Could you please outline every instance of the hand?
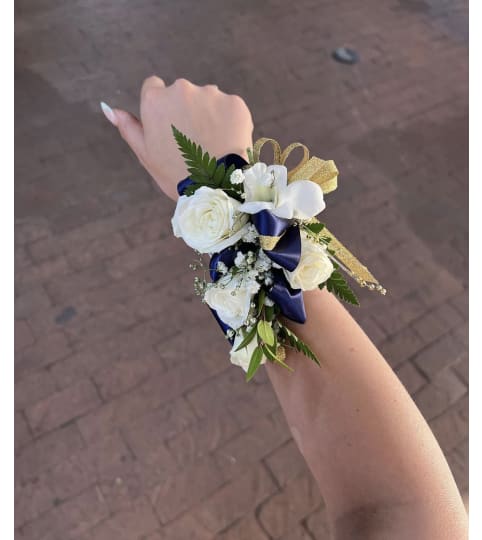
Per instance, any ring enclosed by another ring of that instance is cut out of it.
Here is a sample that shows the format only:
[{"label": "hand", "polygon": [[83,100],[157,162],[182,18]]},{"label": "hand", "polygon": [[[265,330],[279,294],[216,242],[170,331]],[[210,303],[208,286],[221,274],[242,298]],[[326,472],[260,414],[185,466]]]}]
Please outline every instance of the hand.
[{"label": "hand", "polygon": [[120,109],[112,109],[103,103],[101,105],[105,115],[119,130],[120,134],[136,155],[139,160],[166,195],[175,200],[178,196],[175,185],[189,175],[172,133],[171,123],[213,156],[219,158],[229,153],[236,153],[246,158],[246,149],[252,146],[252,138],[253,124],[250,112],[243,99],[236,95],[225,94],[214,85],[198,86],[184,79],[179,79],[167,88],[161,78],[153,76],[145,80],[142,87],[140,105],[140,120],[131,114]]}]

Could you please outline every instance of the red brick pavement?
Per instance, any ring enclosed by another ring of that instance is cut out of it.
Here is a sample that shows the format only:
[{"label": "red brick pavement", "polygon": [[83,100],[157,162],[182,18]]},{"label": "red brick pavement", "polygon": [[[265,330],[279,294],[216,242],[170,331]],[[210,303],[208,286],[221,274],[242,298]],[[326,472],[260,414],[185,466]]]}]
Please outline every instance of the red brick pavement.
[{"label": "red brick pavement", "polygon": [[[460,0],[316,1],[225,2],[181,0],[161,5],[157,2],[18,0],[16,4],[16,351],[16,538],[24,540],[299,539],[327,539],[322,500],[293,442],[265,376],[246,386],[239,371],[228,366],[226,346],[207,312],[191,293],[190,254],[169,232],[173,204],[161,197],[98,109],[99,99],[135,110],[141,79],[155,72],[170,82],[183,75],[200,84],[211,82],[245,97],[255,117],[256,135],[275,136],[285,144],[299,138],[323,157],[335,159],[341,171],[339,191],[330,196],[325,218],[342,239],[363,256],[391,293],[385,298],[362,292],[363,309],[355,315],[388,359],[430,423],[447,456],[461,490],[467,491],[468,442],[467,269],[467,3]],[[360,51],[361,63],[351,68],[331,61],[332,48],[348,44]]]}]

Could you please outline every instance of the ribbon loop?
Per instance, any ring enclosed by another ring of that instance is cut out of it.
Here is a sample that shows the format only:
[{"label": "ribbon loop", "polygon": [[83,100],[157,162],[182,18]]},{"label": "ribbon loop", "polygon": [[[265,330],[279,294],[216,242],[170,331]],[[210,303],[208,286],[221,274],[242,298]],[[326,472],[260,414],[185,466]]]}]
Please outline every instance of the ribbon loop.
[{"label": "ribbon loop", "polygon": [[285,165],[288,158],[292,151],[297,148],[303,148],[303,156],[299,163],[289,171],[288,176],[289,182],[293,175],[307,163],[309,159],[309,150],[304,144],[297,142],[291,144],[286,148],[282,151],[280,160],[282,165]]},{"label": "ribbon loop", "polygon": [[281,237],[286,230],[291,224],[291,220],[278,217],[267,210],[262,210],[252,216],[252,220],[260,236],[260,244],[263,249],[269,251],[273,250]]},{"label": "ribbon loop", "polygon": [[281,266],[290,272],[294,271],[298,265],[301,257],[301,237],[299,229],[297,226],[289,227],[272,250],[264,250],[267,256],[275,263]]},{"label": "ribbon loop", "polygon": [[255,143],[253,147],[253,157],[255,162],[260,161],[260,155],[262,147],[267,143],[271,144],[273,151],[273,164],[281,164],[281,148],[278,142],[271,138],[259,138]]},{"label": "ribbon loop", "polygon": [[273,270],[274,278],[274,282],[272,287],[268,292],[268,297],[276,303],[280,308],[282,314],[286,317],[298,323],[303,324],[306,320],[306,314],[302,291],[301,289],[292,289],[281,270]]}]

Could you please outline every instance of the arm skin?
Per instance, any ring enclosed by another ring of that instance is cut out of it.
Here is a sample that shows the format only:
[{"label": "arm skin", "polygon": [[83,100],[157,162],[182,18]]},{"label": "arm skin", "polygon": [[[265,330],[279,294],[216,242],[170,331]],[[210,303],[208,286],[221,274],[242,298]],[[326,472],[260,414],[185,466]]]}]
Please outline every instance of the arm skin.
[{"label": "arm skin", "polygon": [[[320,290],[304,293],[307,321],[304,325],[284,321],[314,350],[321,362],[321,368],[298,353],[290,351],[286,361],[295,369],[294,373],[268,363],[266,368],[295,440],[322,492],[333,537],[337,540],[464,540],[467,536],[467,516],[460,496],[446,461],[430,429],[403,386],[370,340],[332,294]],[[253,125],[249,110],[241,98],[223,93],[215,86],[200,87],[182,79],[167,87],[159,77],[150,77],[144,82],[141,94],[140,119],[120,109],[107,110],[106,115],[162,190],[173,199],[177,199],[176,184],[188,174],[172,137],[170,125],[174,124],[213,155],[220,156],[233,152],[243,155],[252,142]]]},{"label": "arm skin", "polygon": [[297,444],[322,491],[333,535],[337,540],[360,539],[420,540],[429,539],[464,540],[467,536],[467,518],[462,501],[444,456],[431,431],[407,392],[379,352],[356,322],[332,294],[320,290],[304,293],[308,321],[303,325],[285,321],[301,339],[310,344],[322,364],[321,369],[298,353],[290,351],[286,360],[295,370],[294,374],[271,363],[266,368]]}]

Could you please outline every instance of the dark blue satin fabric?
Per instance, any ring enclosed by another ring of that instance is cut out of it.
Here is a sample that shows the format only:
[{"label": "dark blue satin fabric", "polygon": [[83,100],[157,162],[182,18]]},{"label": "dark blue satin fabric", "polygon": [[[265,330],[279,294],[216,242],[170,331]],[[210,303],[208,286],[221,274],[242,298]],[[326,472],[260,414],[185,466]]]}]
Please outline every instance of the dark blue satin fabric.
[{"label": "dark blue satin fabric", "polygon": [[[233,248],[229,247],[220,252],[213,255],[210,260],[209,267],[209,271],[211,279],[214,282],[218,280],[222,275],[217,271],[217,265],[219,261],[224,262],[229,269],[232,265],[233,266],[237,251]],[[209,308],[211,312],[221,328],[224,334],[227,335],[228,330],[232,330],[231,327],[224,323],[219,317],[216,311],[211,308]],[[228,341],[233,345],[234,339],[234,335],[232,338],[228,338]]]},{"label": "dark blue satin fabric", "polygon": [[[240,156],[236,154],[229,154],[217,160],[217,164],[219,165],[224,162],[226,169],[230,167],[233,163],[236,168],[241,168],[248,164],[245,159]],[[189,176],[183,180],[178,183],[177,189],[179,196],[183,195],[186,188],[190,185],[194,183]]]},{"label": "dark blue satin fabric", "polygon": [[271,236],[281,236],[291,224],[291,220],[278,217],[273,214],[268,210],[262,210],[252,216],[252,221],[260,235]]},{"label": "dark blue satin fabric", "polygon": [[215,253],[211,258],[209,267],[210,277],[213,282],[217,281],[222,275],[217,271],[217,266],[218,262],[222,262],[229,268],[233,266],[237,251],[234,248],[230,247],[225,249],[219,253]]},{"label": "dark blue satin fabric", "polygon": [[265,251],[266,255],[274,262],[291,272],[298,266],[301,255],[301,238],[299,228],[295,225],[288,228],[273,250]]},{"label": "dark blue satin fabric", "polygon": [[284,316],[298,323],[303,324],[306,320],[306,313],[304,305],[303,295],[301,289],[292,289],[281,270],[275,269],[277,270],[273,270],[273,278],[274,282],[272,287],[268,292],[268,297],[276,303]]},{"label": "dark blue satin fabric", "polygon": [[189,176],[187,178],[179,182],[177,186],[177,191],[179,196],[182,196],[188,186],[194,183]]},{"label": "dark blue satin fabric", "polygon": [[[231,327],[224,323],[219,317],[216,311],[211,308],[209,308],[216,321],[217,321],[223,332],[227,337],[227,334],[228,330],[232,330]],[[229,338],[230,337],[227,338],[231,345],[234,343],[234,334],[233,337]]]}]

